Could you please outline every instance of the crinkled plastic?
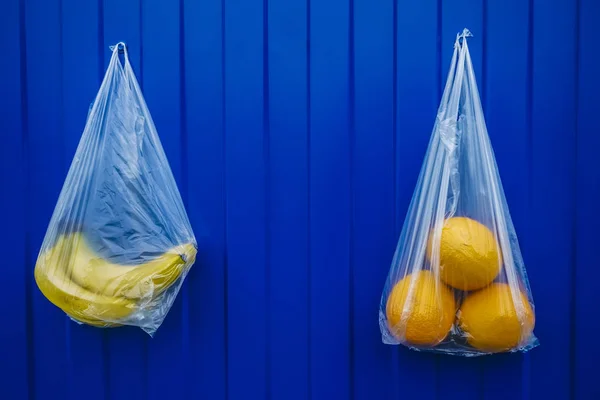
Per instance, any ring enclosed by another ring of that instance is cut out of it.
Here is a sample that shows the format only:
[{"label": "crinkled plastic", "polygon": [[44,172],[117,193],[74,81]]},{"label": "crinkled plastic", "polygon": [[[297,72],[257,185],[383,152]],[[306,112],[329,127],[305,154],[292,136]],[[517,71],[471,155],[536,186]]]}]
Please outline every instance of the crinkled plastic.
[{"label": "crinkled plastic", "polygon": [[527,351],[539,344],[533,332],[535,321],[535,308],[518,241],[512,222],[486,127],[466,38],[472,35],[466,30],[457,36],[450,69],[427,152],[397,246],[381,299],[379,317],[383,343],[401,344],[415,350],[473,356],[504,352]]},{"label": "crinkled plastic", "polygon": [[[173,303],[188,272],[195,261],[197,243],[172,173],[141,91],[129,61],[125,45],[121,43],[113,47],[112,57],[100,88],[89,112],[83,133],[58,200],[37,259],[34,276],[40,290],[52,303],[61,309],[74,321],[99,327],[138,326],[152,336],[162,323]],[[120,51],[124,53],[122,62],[119,56]]]}]

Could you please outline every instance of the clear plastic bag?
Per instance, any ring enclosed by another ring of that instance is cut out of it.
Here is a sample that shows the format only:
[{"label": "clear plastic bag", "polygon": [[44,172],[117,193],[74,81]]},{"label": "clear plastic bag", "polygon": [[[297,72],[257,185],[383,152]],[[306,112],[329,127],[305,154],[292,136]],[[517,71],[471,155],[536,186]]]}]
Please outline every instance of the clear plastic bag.
[{"label": "clear plastic bag", "polygon": [[466,38],[472,35],[466,30],[457,36],[450,69],[427,152],[398,243],[381,299],[379,317],[382,339],[385,344],[401,344],[415,350],[473,356],[503,352],[526,351],[536,346],[538,341],[533,332],[535,321],[535,309],[516,234],[512,222],[486,127]]},{"label": "clear plastic bag", "polygon": [[[37,259],[34,275],[40,291],[74,321],[100,327],[112,327],[125,325],[138,326],[152,336],[162,323],[173,303],[188,272],[195,261],[197,244],[180,195],[154,125],[128,58],[126,46],[121,43],[113,47],[112,57],[100,88],[88,114],[85,127],[53,214]],[[125,62],[120,61],[120,51]]]}]

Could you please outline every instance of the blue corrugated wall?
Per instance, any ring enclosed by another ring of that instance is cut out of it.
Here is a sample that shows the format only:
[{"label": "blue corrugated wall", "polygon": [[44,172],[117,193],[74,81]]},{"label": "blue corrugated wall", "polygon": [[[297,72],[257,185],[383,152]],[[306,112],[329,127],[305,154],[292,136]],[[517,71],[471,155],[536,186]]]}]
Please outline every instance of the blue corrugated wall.
[{"label": "blue corrugated wall", "polygon": [[[286,399],[599,399],[600,270],[598,266],[600,182],[598,117],[600,113],[600,2],[594,0],[181,0],[2,0],[0,4],[0,299],[0,399],[15,399]],[[539,347],[526,355],[502,355],[472,359],[418,353],[381,344],[378,322],[380,294],[431,131],[455,36],[465,26],[476,35],[470,42],[491,139],[526,262],[536,304]],[[132,60],[200,242],[200,256],[174,306],[154,339],[135,329],[102,330],[75,325],[41,295],[32,278],[33,264],[109,56],[108,46],[122,40],[128,44]]]}]

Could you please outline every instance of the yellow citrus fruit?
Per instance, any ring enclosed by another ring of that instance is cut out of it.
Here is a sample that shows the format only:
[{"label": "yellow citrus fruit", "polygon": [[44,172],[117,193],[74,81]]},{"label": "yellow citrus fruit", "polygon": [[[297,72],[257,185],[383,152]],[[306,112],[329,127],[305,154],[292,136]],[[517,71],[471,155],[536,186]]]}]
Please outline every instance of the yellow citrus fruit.
[{"label": "yellow citrus fruit", "polygon": [[[409,344],[426,347],[435,346],[445,338],[453,325],[456,311],[455,299],[451,290],[434,276],[431,272],[426,270],[407,275],[407,276],[394,285],[388,297],[386,308],[387,321],[391,332],[398,339]],[[409,308],[403,316],[404,308],[408,301]]]},{"label": "yellow citrus fruit", "polygon": [[517,347],[528,339],[532,333],[535,321],[534,313],[527,298],[521,291],[517,290],[519,298],[514,299],[509,285],[502,283],[495,283],[486,288],[471,294],[465,298],[458,314],[458,325],[465,334],[470,345],[480,350],[491,352],[498,352],[507,351]]},{"label": "yellow citrus fruit", "polygon": [[[439,252],[440,276],[444,282],[457,289],[467,291],[475,290],[485,287],[493,281],[500,271],[501,259],[501,254],[493,233],[484,225],[472,219],[464,217],[454,217],[445,221],[442,231]],[[427,247],[427,256],[431,257],[433,235],[430,235]]]}]

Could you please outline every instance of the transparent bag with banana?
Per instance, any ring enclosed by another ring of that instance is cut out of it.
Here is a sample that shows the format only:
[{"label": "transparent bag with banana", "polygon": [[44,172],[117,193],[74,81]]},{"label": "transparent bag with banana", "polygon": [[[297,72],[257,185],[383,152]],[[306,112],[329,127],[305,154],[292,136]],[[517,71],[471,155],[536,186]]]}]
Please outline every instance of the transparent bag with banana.
[{"label": "transparent bag with banana", "polygon": [[383,343],[401,344],[414,350],[435,352],[465,356],[475,356],[506,352],[526,351],[538,345],[538,339],[534,336],[535,307],[520,249],[505,197],[485,122],[467,41],[471,34],[467,29],[457,36],[447,80],[424,161],[402,229],[380,302],[379,319]]},{"label": "transparent bag with banana", "polygon": [[47,299],[75,321],[98,327],[137,326],[152,336],[163,322],[196,258],[197,243],[170,167],[128,57],[126,45],[120,43],[112,47],[112,57],[99,90],[89,112],[81,138],[53,213],[35,265],[34,276],[39,289]]}]

